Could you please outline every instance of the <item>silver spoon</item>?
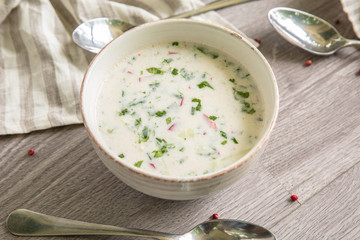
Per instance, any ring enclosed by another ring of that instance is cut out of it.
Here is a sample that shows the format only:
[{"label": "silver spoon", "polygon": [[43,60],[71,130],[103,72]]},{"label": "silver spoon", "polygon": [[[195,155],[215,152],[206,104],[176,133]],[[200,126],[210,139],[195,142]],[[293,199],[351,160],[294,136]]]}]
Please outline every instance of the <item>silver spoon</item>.
[{"label": "silver spoon", "polygon": [[280,7],[269,10],[268,17],[271,23],[280,35],[293,44],[311,53],[319,55],[331,55],[341,48],[353,45],[360,45],[360,41],[347,39],[340,35],[340,33],[330,24],[324,20],[318,17],[300,10],[283,7]]},{"label": "silver spoon", "polygon": [[[82,48],[86,50],[94,53],[98,53],[103,47],[113,39],[120,35],[124,32],[134,27],[133,25],[117,19],[103,18],[95,18],[81,24],[74,30],[72,34],[72,38],[75,43]],[[185,18],[209,11],[227,7],[236,4],[248,2],[254,0],[219,0],[192,11],[177,15],[169,18]]]},{"label": "silver spoon", "polygon": [[233,220],[212,220],[200,224],[187,233],[181,235],[177,235],[159,232],[137,229],[132,229],[77,221],[46,215],[28,210],[24,209],[19,209],[11,212],[6,221],[8,230],[14,235],[25,236],[59,236],[82,235],[121,235],[147,237],[162,240],[204,240],[208,239],[227,240],[252,239],[277,240],[271,232],[264,228],[251,223]]}]

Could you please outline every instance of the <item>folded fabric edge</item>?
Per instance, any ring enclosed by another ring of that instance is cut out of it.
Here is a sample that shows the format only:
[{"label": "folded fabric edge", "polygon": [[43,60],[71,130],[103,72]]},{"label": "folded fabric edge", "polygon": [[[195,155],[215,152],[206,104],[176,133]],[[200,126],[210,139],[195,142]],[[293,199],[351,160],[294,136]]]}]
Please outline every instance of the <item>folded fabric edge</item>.
[{"label": "folded fabric edge", "polygon": [[[344,0],[339,1],[341,2],[344,12],[346,13],[349,20],[352,23],[353,29],[357,37],[360,38],[360,4],[358,1]],[[357,3],[357,7],[356,5]]]}]

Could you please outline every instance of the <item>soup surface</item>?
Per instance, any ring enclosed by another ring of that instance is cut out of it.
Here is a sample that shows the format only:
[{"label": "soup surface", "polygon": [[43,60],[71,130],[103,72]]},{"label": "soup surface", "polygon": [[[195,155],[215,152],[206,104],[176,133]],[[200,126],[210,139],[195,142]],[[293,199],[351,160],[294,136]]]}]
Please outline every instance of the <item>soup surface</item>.
[{"label": "soup surface", "polygon": [[264,127],[264,104],[260,93],[252,76],[242,65],[220,51],[201,44],[188,42],[172,42],[155,44],[143,47],[118,63],[105,78],[99,91],[96,109],[98,128],[110,151],[120,160],[148,172],[156,173],[160,175],[177,176],[183,177],[203,175],[216,171],[233,163],[246,154],[255,144]]}]

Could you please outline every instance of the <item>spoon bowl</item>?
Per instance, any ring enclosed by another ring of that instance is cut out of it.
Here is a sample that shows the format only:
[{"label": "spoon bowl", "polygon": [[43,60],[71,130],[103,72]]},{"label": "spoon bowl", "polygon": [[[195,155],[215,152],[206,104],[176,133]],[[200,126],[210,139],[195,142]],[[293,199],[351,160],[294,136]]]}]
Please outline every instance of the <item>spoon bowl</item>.
[{"label": "spoon bowl", "polygon": [[81,24],[73,31],[72,36],[73,41],[79,46],[88,51],[95,53],[99,52],[105,45],[115,38],[120,35],[124,32],[134,27],[127,23],[117,19],[103,18],[95,18]]},{"label": "spoon bowl", "polygon": [[121,235],[147,237],[162,240],[205,240],[209,239],[226,240],[254,239],[271,240],[276,240],[275,236],[268,230],[260,226],[250,223],[241,221],[224,219],[207,221],[200,224],[187,233],[180,235],[137,229],[133,229],[90,223],[83,222],[62,218],[47,215],[24,209],[19,209],[11,212],[6,221],[7,227],[12,234],[20,236],[59,236],[82,235]]},{"label": "spoon bowl", "polygon": [[[80,47],[86,50],[94,53],[98,53],[102,48],[112,40],[126,31],[130,29],[136,27],[128,23],[117,19],[105,18],[96,18],[85,22],[81,24],[73,31],[72,36],[73,41]],[[220,0],[210,3],[192,11],[187,12],[174,16],[168,18],[166,19],[181,18],[186,18],[213,10],[215,10],[242,3],[243,3],[255,0]]]},{"label": "spoon bowl", "polygon": [[268,16],[270,23],[272,24],[279,34],[291,43],[311,53],[319,55],[331,55],[341,48],[352,45],[360,45],[360,40],[352,40],[344,38],[333,26],[324,20],[314,15],[295,9],[283,7],[277,7],[279,8],[274,8],[269,11]]}]

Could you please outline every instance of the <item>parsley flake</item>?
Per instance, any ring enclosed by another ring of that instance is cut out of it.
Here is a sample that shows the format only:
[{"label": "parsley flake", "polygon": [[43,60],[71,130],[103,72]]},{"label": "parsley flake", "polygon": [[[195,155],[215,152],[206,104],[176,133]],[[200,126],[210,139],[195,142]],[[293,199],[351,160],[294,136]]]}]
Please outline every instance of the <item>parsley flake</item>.
[{"label": "parsley flake", "polygon": [[196,107],[192,107],[192,109],[191,114],[194,115],[195,113],[195,111],[201,111],[201,106],[202,108],[201,104],[201,100],[196,98],[192,99],[192,102],[196,102],[198,103]]},{"label": "parsley flake", "polygon": [[198,50],[202,53],[208,56],[213,58],[214,59],[218,58],[219,55],[217,53],[213,52],[210,51],[203,47],[197,47],[197,51]]},{"label": "parsley flake", "polygon": [[167,117],[169,118],[166,118],[166,123],[169,124],[173,121],[172,120],[171,117]]},{"label": "parsley flake", "polygon": [[161,69],[154,67],[150,67],[152,68],[148,68],[146,69],[149,73],[163,75],[164,73],[164,71],[160,70]]},{"label": "parsley flake", "polygon": [[212,115],[208,117],[210,118],[209,119],[213,121],[215,121],[218,117]]},{"label": "parsley flake", "polygon": [[135,163],[134,166],[140,168],[143,162],[144,161],[139,161]]},{"label": "parsley flake", "polygon": [[118,113],[119,116],[123,116],[128,113],[128,109],[126,108],[122,110],[120,110],[122,111]]},{"label": "parsley flake", "polygon": [[137,119],[135,121],[135,126],[138,127],[141,123],[142,119],[141,121],[141,118]]},{"label": "parsley flake", "polygon": [[227,135],[224,131],[220,131],[220,135],[226,139],[227,139]]},{"label": "parsley flake", "polygon": [[149,138],[148,132],[149,130],[147,126],[145,127],[144,127],[142,131],[142,135],[139,136],[139,143],[143,142],[147,142]]},{"label": "parsley flake", "polygon": [[225,140],[222,142],[220,143],[223,145],[224,145],[228,142]]},{"label": "parsley flake", "polygon": [[172,75],[178,75],[178,69],[175,68],[171,71]]},{"label": "parsley flake", "polygon": [[168,64],[172,62],[174,60],[171,58],[167,58],[169,59],[165,59],[161,62],[164,63],[168,63]]},{"label": "parsley flake", "polygon": [[161,117],[165,115],[166,115],[166,111],[164,110],[162,111],[158,111],[155,113],[156,117]]},{"label": "parsley flake", "polygon": [[197,85],[199,88],[210,87],[208,88],[215,89],[206,81],[204,81]]}]

